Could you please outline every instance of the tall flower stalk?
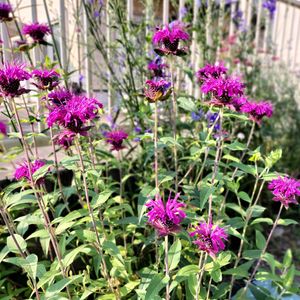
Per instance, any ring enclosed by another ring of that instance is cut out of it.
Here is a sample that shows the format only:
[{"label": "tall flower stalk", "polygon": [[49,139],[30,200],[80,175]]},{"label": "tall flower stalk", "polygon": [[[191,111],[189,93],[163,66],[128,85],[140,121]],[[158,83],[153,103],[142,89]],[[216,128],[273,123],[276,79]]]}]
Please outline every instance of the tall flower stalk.
[{"label": "tall flower stalk", "polygon": [[171,81],[172,97],[172,102],[173,118],[172,122],[173,126],[173,135],[174,143],[173,150],[174,160],[175,180],[175,192],[179,191],[178,190],[178,164],[177,143],[177,126],[176,126],[178,115],[177,102],[175,93],[174,74],[175,70],[174,69],[174,59],[175,58],[171,57],[170,62]]},{"label": "tall flower stalk", "polygon": [[248,279],[240,297],[242,298],[245,293],[246,292],[258,269],[260,265],[265,254],[271,239],[273,235],[274,231],[278,224],[279,219],[284,205],[285,204],[281,203],[278,213],[274,222],[271,230],[268,236],[267,240],[258,260],[253,270],[251,275]]}]

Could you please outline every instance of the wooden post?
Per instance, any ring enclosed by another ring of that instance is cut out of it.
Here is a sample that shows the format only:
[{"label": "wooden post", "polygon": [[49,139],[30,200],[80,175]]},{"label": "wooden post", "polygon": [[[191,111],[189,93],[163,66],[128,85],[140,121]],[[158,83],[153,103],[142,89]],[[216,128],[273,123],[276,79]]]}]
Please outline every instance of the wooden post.
[{"label": "wooden post", "polygon": [[[110,14],[109,1],[106,1],[106,32],[107,50],[107,57],[110,62],[111,58],[111,52],[110,48],[111,38],[110,17]],[[110,72],[108,70],[107,78],[108,84],[107,88],[108,92],[108,98],[107,96],[108,102],[108,115],[111,116],[112,114],[112,108],[113,104],[112,99],[112,86],[111,88],[112,81]]]},{"label": "wooden post", "polygon": [[300,9],[298,9],[298,24],[296,28],[297,28],[296,37],[296,42],[294,55],[293,64],[293,68],[295,69],[297,65],[297,62],[299,62],[300,60],[297,61],[297,59],[299,59],[298,50],[299,52],[300,36]]},{"label": "wooden post", "polygon": [[165,25],[169,23],[169,0],[163,0],[163,24]]},{"label": "wooden post", "polygon": [[262,13],[262,0],[259,0],[257,4],[257,20],[255,30],[255,49],[254,53],[256,54],[258,53],[259,43],[260,33],[260,29]]},{"label": "wooden post", "polygon": [[66,41],[66,35],[65,16],[66,18],[65,11],[65,0],[60,0],[59,3],[59,14],[60,34],[60,53],[61,63],[65,73],[66,71],[67,73],[67,57],[66,52],[67,48]]},{"label": "wooden post", "polygon": [[127,21],[129,25],[130,23],[133,19],[133,0],[127,0]]},{"label": "wooden post", "polygon": [[86,12],[84,12],[84,31],[83,29],[84,35],[84,60],[85,72],[86,90],[87,96],[90,97],[92,92],[92,72],[91,67],[92,69],[91,61],[89,57],[90,53],[89,52],[89,24],[88,17]]}]

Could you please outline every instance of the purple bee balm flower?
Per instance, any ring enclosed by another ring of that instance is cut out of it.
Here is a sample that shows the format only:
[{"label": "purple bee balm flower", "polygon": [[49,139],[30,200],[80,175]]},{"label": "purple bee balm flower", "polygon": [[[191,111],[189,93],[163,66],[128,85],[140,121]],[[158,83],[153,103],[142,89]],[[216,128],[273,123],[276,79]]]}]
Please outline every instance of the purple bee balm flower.
[{"label": "purple bee balm flower", "polygon": [[22,29],[23,33],[28,35],[32,38],[35,43],[46,44],[48,44],[44,40],[45,35],[49,34],[51,31],[48,25],[46,24],[41,24],[37,22],[30,24],[25,24]]},{"label": "purple bee balm flower", "polygon": [[53,105],[58,106],[66,104],[72,97],[72,93],[68,90],[64,88],[60,88],[53,91],[48,94],[48,99]]},{"label": "purple bee balm flower", "polygon": [[0,22],[4,22],[11,21],[13,18],[9,16],[12,12],[12,6],[10,4],[6,3],[0,3]]},{"label": "purple bee balm flower", "polygon": [[179,48],[179,44],[180,40],[182,41],[186,41],[190,39],[189,34],[185,31],[184,24],[179,21],[175,21],[167,25],[165,25],[163,29],[158,29],[154,35],[152,40],[154,44],[159,45],[159,48],[154,50],[159,56],[172,54],[173,55],[181,56],[186,54],[186,48]]},{"label": "purple bee balm flower", "polygon": [[7,128],[5,123],[0,121],[0,133],[5,136],[7,135]]},{"label": "purple bee balm flower", "polygon": [[299,204],[298,203],[295,197],[300,196],[300,181],[297,180],[293,178],[287,177],[288,176],[284,177],[279,176],[277,179],[273,179],[268,185],[268,189],[272,191],[273,195],[274,195],[273,200],[281,202],[285,207],[287,209],[291,203],[295,204]]},{"label": "purple bee balm flower", "polygon": [[56,71],[52,70],[45,70],[47,69],[37,70],[37,69],[32,72],[32,76],[35,80],[36,78],[36,83],[33,82],[32,84],[36,86],[38,89],[43,90],[47,90],[51,91],[54,88],[59,84],[59,80],[60,76]]},{"label": "purple bee balm flower", "polygon": [[53,126],[54,122],[66,128],[75,133],[78,133],[84,136],[89,128],[90,127],[84,127],[85,123],[96,118],[98,115],[98,110],[104,107],[98,100],[94,98],[90,98],[83,96],[74,96],[64,104],[66,105],[55,106],[49,114],[47,118],[47,122],[49,127]]},{"label": "purple bee balm flower", "polygon": [[244,105],[248,103],[248,99],[245,97],[237,97],[233,98],[231,102],[232,108],[234,108],[237,112],[241,111],[241,109]]},{"label": "purple bee balm flower", "polygon": [[215,258],[217,253],[225,249],[225,245],[223,240],[227,240],[228,235],[226,233],[224,229],[216,225],[210,224],[205,223],[207,222],[201,222],[189,235],[196,238],[196,239],[193,243],[197,245],[199,249],[199,250],[204,251],[213,258]]},{"label": "purple bee balm flower", "polygon": [[150,200],[145,204],[148,209],[147,215],[149,224],[154,227],[160,237],[165,236],[170,234],[179,232],[181,228],[180,224],[186,216],[186,215],[182,208],[186,207],[186,204],[177,201],[180,195],[181,194],[177,193],[174,199],[171,199],[171,194],[169,197],[165,205],[161,198],[154,200]]},{"label": "purple bee balm flower", "polygon": [[120,151],[120,150],[124,149],[123,142],[124,140],[128,138],[128,134],[125,132],[121,130],[114,130],[116,131],[107,132],[104,134],[106,141],[106,143],[108,143],[112,145],[112,150]]},{"label": "purple bee balm flower", "polygon": [[263,117],[267,117],[269,118],[272,116],[273,112],[273,107],[271,103],[264,101],[256,103],[257,102],[250,102],[248,101],[240,108],[241,112],[248,113],[251,119],[259,124],[261,124]]},{"label": "purple bee balm flower", "polygon": [[152,71],[154,77],[164,77],[166,76],[164,72],[164,68],[168,68],[168,65],[163,63],[162,62],[161,57],[157,56],[153,61],[149,62],[148,66],[148,70]]},{"label": "purple bee balm flower", "polygon": [[0,95],[3,97],[14,97],[19,96],[25,93],[28,93],[30,90],[21,87],[20,82],[24,80],[28,80],[31,76],[30,73],[24,70],[25,66],[24,64],[12,63],[13,64],[6,63],[3,68],[0,69]]},{"label": "purple bee balm flower", "polygon": [[228,77],[224,78],[220,77],[221,78],[214,78],[210,77],[204,82],[201,87],[202,92],[206,94],[212,93],[213,97],[211,104],[218,106],[230,105],[233,97],[238,97],[243,95],[244,89],[244,85],[239,78]]},{"label": "purple bee balm flower", "polygon": [[218,63],[220,64],[212,65],[208,64],[204,67],[197,71],[196,75],[199,80],[200,83],[202,83],[209,78],[218,78],[222,76],[220,75],[226,74],[228,69],[225,67],[224,67],[223,63]]},{"label": "purple bee balm flower", "polygon": [[63,148],[67,150],[73,143],[74,138],[75,140],[76,135],[77,134],[69,130],[64,130],[54,137],[54,142],[59,145],[63,147]]},{"label": "purple bee balm flower", "polygon": [[149,86],[144,90],[144,94],[147,100],[151,103],[153,103],[157,101],[162,101],[167,100],[171,93],[170,85],[171,87],[171,83],[161,79],[159,80],[147,80],[146,83]]},{"label": "purple bee balm flower", "polygon": [[270,16],[273,20],[274,16],[276,9],[276,0],[265,0],[262,5],[265,9],[269,10]]},{"label": "purple bee balm flower", "polygon": [[[29,166],[27,162],[25,162],[18,167],[15,171],[15,172],[14,176],[16,180],[19,180],[23,178],[28,181],[32,180],[30,178],[30,171],[31,169],[31,175],[32,175],[39,169],[45,165],[45,162],[42,160],[35,160],[35,161],[30,163],[30,168],[29,170]],[[43,182],[43,178],[42,178],[37,181],[37,184],[39,184]]]}]

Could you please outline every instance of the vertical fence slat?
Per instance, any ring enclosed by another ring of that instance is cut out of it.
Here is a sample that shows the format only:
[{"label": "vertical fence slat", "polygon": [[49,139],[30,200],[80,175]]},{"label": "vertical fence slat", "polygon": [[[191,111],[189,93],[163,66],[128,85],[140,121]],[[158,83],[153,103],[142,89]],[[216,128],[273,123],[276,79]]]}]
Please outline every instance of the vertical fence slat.
[{"label": "vertical fence slat", "polygon": [[298,50],[299,52],[300,36],[300,8],[298,8],[298,26],[295,28],[297,28],[296,37],[296,41],[294,55],[293,64],[293,68],[295,69],[297,65],[298,61],[296,60],[299,59]]},{"label": "vertical fence slat", "polygon": [[164,25],[169,23],[169,0],[163,0],[163,23]]},{"label": "vertical fence slat", "polygon": [[1,26],[1,37],[3,42],[2,46],[3,60],[5,62],[9,62],[11,59],[11,53],[9,49],[10,45],[9,44],[9,36],[6,25],[2,21]]},{"label": "vertical fence slat", "polygon": [[[197,34],[196,30],[193,30],[192,35],[191,55],[191,63],[193,70],[195,70],[196,52],[196,45],[197,47],[196,40]],[[195,29],[197,22],[198,15],[199,9],[198,5],[197,0],[194,0],[193,3],[193,19],[192,23],[193,29]],[[189,94],[192,95],[193,95],[193,82],[191,81],[189,81]]]},{"label": "vertical fence slat", "polygon": [[131,20],[132,22],[133,16],[133,10],[134,8],[133,4],[133,0],[127,0],[127,20],[129,24]]},{"label": "vertical fence slat", "polygon": [[233,36],[235,27],[233,20],[237,7],[238,3],[237,2],[235,3],[231,3],[230,6],[230,18],[229,35],[230,37]]},{"label": "vertical fence slat", "polygon": [[90,55],[89,50],[89,23],[88,19],[87,12],[84,12],[84,23],[83,21],[84,28],[83,33],[84,31],[84,37],[83,35],[84,41],[84,60],[85,72],[86,92],[88,96],[91,96],[92,88],[92,72],[91,68],[92,68],[91,62],[89,56]]},{"label": "vertical fence slat", "polygon": [[[287,26],[283,26],[283,30],[282,35],[280,46],[280,57],[282,60],[284,48],[285,43],[286,27]],[[284,17],[284,24],[288,23],[287,22],[287,20],[289,12],[289,5],[286,5]]]},{"label": "vertical fence slat", "polygon": [[259,49],[260,31],[261,22],[262,14],[262,0],[259,0],[257,3],[257,18],[255,30],[255,54],[257,54]]},{"label": "vertical fence slat", "polygon": [[295,26],[294,28],[295,22],[295,18],[296,8],[295,5],[292,9],[291,25],[289,35],[289,39],[287,45],[288,43],[288,65],[291,66],[292,66],[291,52],[292,52],[292,45],[294,44],[293,41],[295,37]]},{"label": "vertical fence slat", "polygon": [[[106,39],[108,47],[107,48],[107,58],[109,62],[111,59],[111,52],[110,48],[111,38],[110,17],[110,12],[109,1],[106,1],[106,16],[105,14],[106,20]],[[111,75],[109,71],[107,71],[107,89],[108,97],[107,95],[108,103],[108,113],[111,117],[112,113],[112,105],[113,107],[112,98],[112,90],[111,83],[112,85]]]},{"label": "vertical fence slat", "polygon": [[225,0],[221,0],[220,5],[219,15],[218,26],[218,40],[217,55],[216,60],[217,62],[220,58],[220,51],[221,45],[223,38],[223,29],[224,25],[225,11]]},{"label": "vertical fence slat", "polygon": [[64,0],[60,0],[59,3],[59,15],[60,33],[60,51],[61,63],[63,67],[63,68],[67,73],[66,67],[67,57],[66,52],[67,48],[66,41],[66,32],[65,17],[66,19],[65,10],[65,2]]},{"label": "vertical fence slat", "polygon": [[179,0],[179,6],[178,17],[179,21],[182,21],[183,17],[183,12],[185,5],[185,0]]}]

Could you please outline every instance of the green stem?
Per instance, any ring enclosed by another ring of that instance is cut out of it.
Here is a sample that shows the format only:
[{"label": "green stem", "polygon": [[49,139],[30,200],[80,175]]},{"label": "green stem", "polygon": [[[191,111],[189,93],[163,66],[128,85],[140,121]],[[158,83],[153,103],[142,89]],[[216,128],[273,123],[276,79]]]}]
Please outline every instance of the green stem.
[{"label": "green stem", "polygon": [[[166,235],[165,238],[165,275],[168,279],[170,277],[169,274],[169,270],[168,253],[168,235]],[[170,289],[169,280],[166,286],[166,295],[165,299],[167,300],[170,300]]]},{"label": "green stem", "polygon": [[[158,131],[158,114],[157,101],[155,102],[154,123],[154,163],[155,177],[155,181],[156,195],[160,194],[159,193],[159,189],[158,174]],[[157,200],[157,195],[156,198]]]},{"label": "green stem", "polygon": [[174,145],[173,150],[175,169],[175,193],[179,192],[178,191],[178,162],[177,147],[176,145],[177,141],[177,129],[176,124],[178,116],[177,104],[175,92],[174,77],[174,62],[173,58],[171,58],[170,63],[171,80],[172,96],[173,117],[173,131]]},{"label": "green stem", "polygon": [[263,249],[259,259],[251,275],[247,281],[246,286],[245,286],[241,295],[240,298],[242,298],[248,288],[250,283],[253,279],[260,265],[264,255],[265,254],[271,239],[275,229],[277,227],[280,216],[284,205],[281,202],[281,205],[274,223],[268,237],[265,245]]}]

